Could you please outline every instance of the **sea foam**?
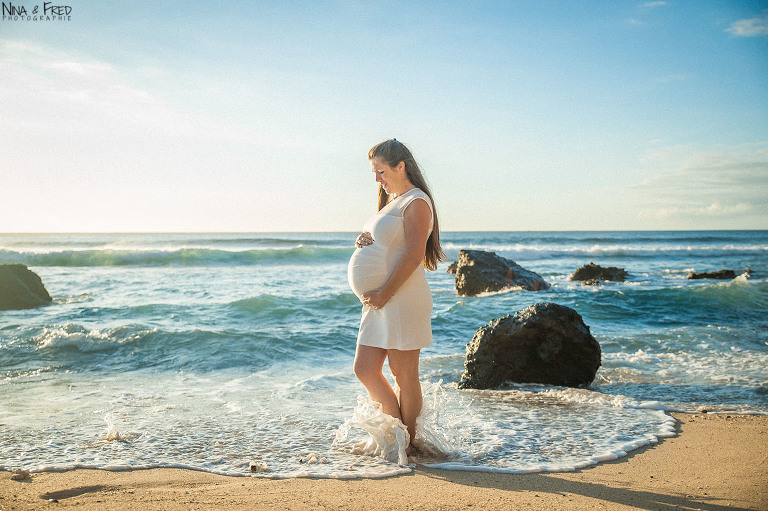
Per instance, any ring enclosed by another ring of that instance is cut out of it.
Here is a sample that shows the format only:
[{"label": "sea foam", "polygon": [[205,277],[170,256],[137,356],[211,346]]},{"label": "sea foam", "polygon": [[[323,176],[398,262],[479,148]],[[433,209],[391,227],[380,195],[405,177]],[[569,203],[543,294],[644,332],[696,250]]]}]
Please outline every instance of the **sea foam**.
[{"label": "sea foam", "polygon": [[[406,450],[410,442],[410,437],[404,424],[398,419],[383,412],[381,404],[362,396],[358,396],[358,405],[355,410],[353,416],[342,424],[336,434],[333,445],[334,448],[354,454],[379,457],[384,460],[404,466],[408,464]],[[358,428],[366,432],[369,437],[362,440],[354,441],[350,436],[351,428]]]}]

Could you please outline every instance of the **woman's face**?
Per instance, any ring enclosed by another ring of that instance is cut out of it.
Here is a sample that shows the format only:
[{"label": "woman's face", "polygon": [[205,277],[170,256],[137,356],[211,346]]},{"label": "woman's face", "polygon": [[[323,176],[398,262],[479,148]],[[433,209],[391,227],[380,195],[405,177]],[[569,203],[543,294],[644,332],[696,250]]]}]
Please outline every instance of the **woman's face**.
[{"label": "woman's face", "polygon": [[376,181],[381,184],[384,189],[388,193],[394,193],[396,187],[400,180],[400,176],[396,168],[391,167],[382,161],[378,156],[370,160],[372,169],[375,175]]}]

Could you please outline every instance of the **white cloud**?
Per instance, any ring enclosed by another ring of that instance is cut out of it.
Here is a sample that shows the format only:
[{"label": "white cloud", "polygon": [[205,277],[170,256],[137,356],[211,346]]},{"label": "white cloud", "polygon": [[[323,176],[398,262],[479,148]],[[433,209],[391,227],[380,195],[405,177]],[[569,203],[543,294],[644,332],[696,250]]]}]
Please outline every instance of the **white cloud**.
[{"label": "white cloud", "polygon": [[639,27],[646,25],[646,18],[650,10],[659,7],[667,6],[667,2],[663,1],[649,1],[637,5],[637,11],[638,17],[625,19],[627,23],[632,26]]},{"label": "white cloud", "polygon": [[[78,131],[99,138],[119,132],[124,142],[127,137],[145,142],[149,139],[163,140],[167,143],[172,138],[195,141],[216,141],[276,147],[290,147],[294,144],[286,138],[266,133],[257,123],[247,126],[228,121],[194,108],[188,108],[157,91],[142,86],[136,76],[149,71],[120,67],[93,59],[79,57],[30,44],[11,41],[0,41],[0,85],[4,91],[0,98],[3,115],[0,119],[0,130],[15,126],[29,126],[39,140],[41,135],[58,137],[62,132]],[[162,81],[163,70],[156,70],[157,80]],[[179,88],[174,82],[174,77],[166,76],[167,81]],[[191,88],[196,84],[186,84]]]},{"label": "white cloud", "polygon": [[[0,148],[4,149],[0,176],[0,232],[31,231],[132,230],[191,230],[244,229],[244,224],[256,230],[269,228],[265,221],[257,225],[251,218],[263,219],[282,206],[281,191],[287,188],[283,154],[291,154],[297,142],[269,132],[267,118],[257,118],[247,124],[231,120],[167,93],[183,87],[164,83],[159,89],[146,87],[134,69],[34,45],[0,40]],[[303,176],[291,175],[298,202],[306,203],[300,183]],[[282,229],[288,229],[291,215],[286,213]]]},{"label": "white cloud", "polygon": [[5,93],[0,101],[6,111],[1,124],[27,125],[38,140],[72,131],[76,128],[92,136],[101,137],[116,130],[147,136],[149,131],[190,136],[201,126],[195,126],[188,114],[173,106],[162,98],[130,84],[121,77],[120,70],[109,64],[96,61],[76,60],[69,56],[29,45],[8,42],[0,45],[4,57],[0,62],[3,68],[2,83]]},{"label": "white cloud", "polygon": [[702,150],[692,146],[671,146],[651,149],[642,160],[646,172],[655,176],[619,190],[637,212],[638,218],[655,220],[673,223],[690,227],[715,227],[739,225],[739,219],[750,227],[765,228],[768,221],[768,142],[760,144],[747,144],[735,147],[723,147],[711,150]]},{"label": "white cloud", "polygon": [[731,25],[726,31],[736,36],[745,37],[753,37],[768,36],[768,12],[761,17],[739,20],[731,24]]},{"label": "white cloud", "polygon": [[679,206],[663,207],[654,211],[641,211],[639,215],[642,218],[652,218],[658,220],[678,220],[682,218],[715,217],[727,217],[747,214],[755,209],[750,205],[746,203],[740,203],[725,207],[718,201],[716,201],[706,206]]}]

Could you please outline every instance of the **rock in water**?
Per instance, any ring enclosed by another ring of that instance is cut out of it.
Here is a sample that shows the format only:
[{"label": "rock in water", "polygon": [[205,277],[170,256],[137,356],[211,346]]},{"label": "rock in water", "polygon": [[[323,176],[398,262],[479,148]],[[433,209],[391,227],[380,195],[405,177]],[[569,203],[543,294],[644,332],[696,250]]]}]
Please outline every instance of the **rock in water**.
[{"label": "rock in water", "polygon": [[0,265],[0,310],[10,310],[31,308],[50,303],[52,300],[48,292],[43,285],[39,276],[20,263]]},{"label": "rock in water", "polygon": [[627,272],[622,268],[614,267],[602,267],[593,263],[581,267],[569,276],[569,280],[576,281],[584,281],[585,284],[590,285],[596,284],[603,280],[624,282],[627,276]]},{"label": "rock in water", "polygon": [[258,473],[265,472],[269,472],[269,468],[267,464],[259,461],[251,461],[249,464],[249,470],[252,472]]},{"label": "rock in water", "polygon": [[31,474],[27,470],[21,469],[17,469],[11,477],[11,480],[18,481],[23,481],[31,479]]},{"label": "rock in water", "polygon": [[732,279],[736,278],[736,273],[732,270],[725,269],[714,272],[704,272],[698,273],[692,272],[688,275],[687,279]]},{"label": "rock in water", "polygon": [[460,250],[455,273],[455,286],[459,296],[474,296],[486,292],[493,292],[512,287],[518,286],[528,290],[535,291],[549,289],[549,285],[542,277],[534,272],[524,269],[513,261],[500,256],[493,252],[473,250]]},{"label": "rock in water", "polygon": [[541,303],[492,321],[487,325],[478,329],[466,350],[465,369],[458,387],[483,389],[497,387],[507,381],[519,383],[539,383],[573,387],[586,386],[592,382],[601,363],[601,348],[578,313],[571,308],[552,303]]}]

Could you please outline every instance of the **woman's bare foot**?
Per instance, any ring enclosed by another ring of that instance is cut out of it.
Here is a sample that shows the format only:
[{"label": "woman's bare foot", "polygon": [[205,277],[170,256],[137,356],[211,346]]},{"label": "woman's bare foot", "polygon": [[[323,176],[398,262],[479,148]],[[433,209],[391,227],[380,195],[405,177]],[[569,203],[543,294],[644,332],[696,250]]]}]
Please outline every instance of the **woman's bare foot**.
[{"label": "woman's bare foot", "polygon": [[421,452],[417,446],[412,443],[406,448],[406,453],[408,457],[421,455]]}]

